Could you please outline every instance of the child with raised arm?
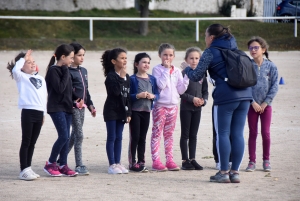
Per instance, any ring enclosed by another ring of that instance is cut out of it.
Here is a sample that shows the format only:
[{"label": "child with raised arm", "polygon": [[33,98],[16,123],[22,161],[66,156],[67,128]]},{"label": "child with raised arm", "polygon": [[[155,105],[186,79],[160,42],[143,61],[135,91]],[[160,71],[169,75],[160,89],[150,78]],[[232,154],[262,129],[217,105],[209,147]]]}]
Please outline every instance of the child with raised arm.
[{"label": "child with raised arm", "polygon": [[120,48],[116,48],[111,50],[106,50],[102,56],[102,64],[105,78],[105,84],[107,93],[107,97],[104,105],[103,112],[104,120],[106,124],[107,132],[106,150],[109,163],[108,174],[127,174],[128,170],[120,163],[121,157],[122,143],[122,139],[124,124],[130,122],[131,118],[130,90],[130,76],[126,73],[127,55],[126,51]]},{"label": "child with raised arm", "polygon": [[[251,56],[253,57],[252,62],[255,67],[257,74],[257,83],[252,89],[253,102],[252,102],[248,112],[249,137],[248,141],[249,157],[249,163],[246,169],[247,172],[253,172],[256,168],[256,141],[258,133],[258,120],[260,117],[261,123],[262,146],[263,148],[263,167],[264,171],[271,172],[270,159],[270,148],[271,144],[270,135],[270,130],[272,114],[272,108],[271,104],[278,91],[278,73],[277,68],[274,63],[269,60],[268,48],[268,44],[263,38],[259,37],[254,37],[248,41],[248,46]],[[267,59],[262,58],[264,54]]]},{"label": "child with raised arm", "polygon": [[[180,112],[181,128],[181,132],[180,145],[182,157],[182,165],[181,169],[186,170],[203,170],[203,167],[197,163],[195,159],[196,155],[197,135],[200,123],[201,115],[201,110],[203,106],[205,106],[208,99],[208,86],[206,77],[205,76],[198,82],[189,81],[188,89],[181,96]],[[186,50],[185,61],[182,65],[190,66],[193,70],[196,68],[199,62],[201,55],[201,50],[196,47],[191,47]],[[182,75],[185,75],[184,70]]]},{"label": "child with raised arm", "polygon": [[[69,146],[69,153],[74,145],[75,160],[76,164],[75,171],[80,175],[88,175],[89,171],[85,165],[83,165],[82,158],[82,153],[83,131],[83,127],[85,112],[85,107],[87,107],[93,117],[97,116],[96,115],[96,111],[91,98],[88,88],[88,76],[86,68],[81,66],[84,60],[85,52],[85,48],[78,43],[73,43],[69,44],[74,48],[74,61],[69,69],[71,77],[73,90],[73,99],[75,99],[75,107],[73,108],[72,125],[72,129]],[[76,107],[80,102],[84,106],[80,108]]]},{"label": "child with raised arm", "polygon": [[[70,169],[67,164],[67,159],[69,150],[69,146],[70,128],[72,121],[73,104],[72,93],[72,84],[71,77],[69,71],[69,66],[73,63],[74,55],[74,48],[67,44],[62,44],[56,48],[54,55],[52,56],[48,66],[45,78],[48,92],[48,96],[47,111],[51,118],[56,128],[58,134],[58,138],[54,144],[49,158],[44,168],[44,171],[51,176],[55,177],[64,175],[65,176],[76,176],[78,173]],[[56,163],[59,154],[60,158],[59,167]],[[78,107],[81,107],[80,103]]]},{"label": "child with raised arm", "polygon": [[[147,132],[149,127],[150,119],[150,113],[153,107],[154,102],[156,102],[159,98],[159,94],[157,86],[155,77],[147,73],[150,67],[150,56],[146,53],[140,53],[135,56],[134,63],[134,74],[130,78],[130,92],[132,108],[132,114],[130,124],[130,138],[128,155],[129,163],[129,167],[130,171],[139,172],[147,172],[148,170],[145,166],[145,148]],[[136,151],[137,153],[137,162],[136,159]]]},{"label": "child with raised arm", "polygon": [[[176,171],[180,169],[174,161],[173,156],[173,133],[175,128],[178,111],[178,106],[180,95],[184,93],[188,87],[189,81],[188,77],[186,76],[183,78],[181,71],[172,64],[172,62],[175,56],[175,49],[173,45],[166,43],[164,43],[159,46],[158,54],[161,59],[161,64],[156,65],[153,69],[152,75],[156,78],[158,88],[160,93],[160,97],[157,101],[153,109],[152,115],[153,117],[153,123],[151,141],[151,151],[153,164],[152,165],[152,169],[158,171],[164,171],[168,170],[172,171]],[[160,159],[159,150],[161,135],[165,136],[164,137],[164,141],[166,160],[166,166],[162,164]]]},{"label": "child with raised arm", "polygon": [[32,51],[28,50],[26,54],[22,52],[18,54],[16,58],[10,63],[8,63],[7,69],[10,71],[12,78],[16,81],[18,89],[19,95],[18,105],[19,109],[22,109],[21,114],[22,141],[19,153],[20,165],[21,171],[19,175],[19,179],[24,180],[33,180],[41,177],[33,171],[31,167],[32,158],[34,151],[35,145],[40,133],[40,131],[44,121],[44,116],[46,112],[46,102],[47,93],[46,84],[44,78],[36,73],[37,67],[34,60],[31,55]]}]

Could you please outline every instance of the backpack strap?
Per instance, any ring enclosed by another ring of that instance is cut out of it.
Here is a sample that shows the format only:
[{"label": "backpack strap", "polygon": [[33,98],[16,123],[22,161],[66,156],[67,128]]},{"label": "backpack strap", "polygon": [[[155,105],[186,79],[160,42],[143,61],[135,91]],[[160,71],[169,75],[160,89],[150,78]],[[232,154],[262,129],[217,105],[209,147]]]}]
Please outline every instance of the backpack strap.
[{"label": "backpack strap", "polygon": [[[220,78],[222,79],[220,80],[225,80],[223,81],[227,82],[228,78],[221,76],[216,70],[215,74]],[[221,52],[225,49],[213,46],[209,48],[212,48],[217,49],[221,51]],[[213,67],[217,66],[222,63],[227,62],[225,61],[225,60],[218,63],[211,67],[211,68],[215,68]],[[222,56],[223,58],[223,54],[221,54]]]}]

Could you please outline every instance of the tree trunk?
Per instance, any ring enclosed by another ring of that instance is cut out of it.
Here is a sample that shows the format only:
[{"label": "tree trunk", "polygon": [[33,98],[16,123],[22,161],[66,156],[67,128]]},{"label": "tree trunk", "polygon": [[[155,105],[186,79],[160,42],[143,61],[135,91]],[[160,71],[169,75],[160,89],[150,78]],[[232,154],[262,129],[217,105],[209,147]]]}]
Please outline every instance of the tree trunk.
[{"label": "tree trunk", "polygon": [[[143,1],[140,5],[140,17],[149,17],[149,1],[145,0],[147,1]],[[148,32],[148,21],[140,21],[139,33],[144,36],[146,36]]]}]

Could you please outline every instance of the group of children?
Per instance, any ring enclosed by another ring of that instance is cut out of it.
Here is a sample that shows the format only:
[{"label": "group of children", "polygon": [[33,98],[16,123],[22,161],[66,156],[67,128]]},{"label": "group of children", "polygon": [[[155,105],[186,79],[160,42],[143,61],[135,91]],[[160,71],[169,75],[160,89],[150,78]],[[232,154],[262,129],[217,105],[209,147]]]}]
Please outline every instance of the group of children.
[{"label": "group of children", "polygon": [[[101,58],[105,78],[105,84],[107,95],[103,110],[103,115],[107,131],[106,149],[109,165],[108,174],[126,174],[130,171],[147,173],[148,169],[145,164],[146,137],[150,121],[150,113],[152,112],[153,123],[151,141],[152,170],[161,171],[177,171],[181,168],[175,163],[173,156],[173,137],[178,111],[178,105],[180,100],[180,109],[181,131],[180,144],[182,159],[181,170],[203,170],[203,168],[196,160],[197,135],[201,117],[201,108],[206,105],[208,98],[208,85],[205,75],[199,82],[192,82],[182,70],[188,65],[193,69],[197,68],[201,55],[201,49],[194,47],[188,48],[181,69],[174,66],[175,50],[174,45],[164,43],[159,46],[158,55],[162,62],[153,67],[152,75],[149,74],[150,63],[151,57],[146,53],[140,53],[135,56],[133,74],[129,76],[127,66],[127,52],[120,48],[105,51]],[[92,116],[96,117],[96,110],[89,94],[87,70],[81,66],[84,60],[85,50],[79,43],[71,43],[58,46],[48,65],[45,79],[38,74],[38,70],[30,50],[17,56],[13,62],[9,63],[8,68],[17,83],[19,94],[19,106],[21,110],[22,142],[20,150],[20,158],[21,170],[19,178],[23,180],[33,180],[39,177],[31,168],[31,162],[35,144],[38,138],[46,112],[50,115],[58,134],[58,138],[53,145],[50,156],[43,170],[51,176],[65,176],[88,175],[89,171],[82,161],[82,153],[83,127],[85,108],[89,110]],[[272,99],[268,92],[277,94],[273,86],[277,78],[275,72],[276,68],[274,64],[268,60],[263,59],[263,54],[267,54],[267,47],[260,43],[261,38],[258,40],[254,40],[248,44],[254,65],[258,65],[258,77],[260,72],[263,77],[258,82],[257,87],[253,87],[253,102],[248,114],[250,131],[249,144],[250,161],[246,171],[255,171],[255,148],[258,116],[267,121],[264,127],[264,139],[269,140],[269,135],[271,116],[271,104]],[[128,170],[121,162],[123,127],[128,122],[130,133],[128,156]],[[74,145],[76,167],[75,170],[69,169],[67,161],[68,154]],[[270,142],[264,142],[264,166],[270,171],[269,156]],[[160,139],[164,136],[164,147],[166,160],[164,164],[159,155]],[[269,69],[270,64],[272,73],[268,73],[264,66]],[[258,51],[257,46],[261,46],[263,51]],[[265,92],[264,96],[260,93],[261,89]],[[70,137],[70,128],[72,124],[72,131]]]}]

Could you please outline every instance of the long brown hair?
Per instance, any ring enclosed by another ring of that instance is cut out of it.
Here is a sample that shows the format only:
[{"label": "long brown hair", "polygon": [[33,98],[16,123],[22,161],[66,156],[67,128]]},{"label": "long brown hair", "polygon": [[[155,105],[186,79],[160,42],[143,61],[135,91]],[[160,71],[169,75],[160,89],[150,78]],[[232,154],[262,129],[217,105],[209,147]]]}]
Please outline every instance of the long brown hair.
[{"label": "long brown hair", "polygon": [[253,37],[249,40],[247,44],[247,45],[249,49],[250,44],[254,42],[256,42],[260,44],[261,48],[265,49],[265,52],[263,53],[270,62],[271,60],[269,59],[269,55],[268,50],[269,46],[267,42],[263,38],[258,36],[255,36]]},{"label": "long brown hair", "polygon": [[14,67],[16,62],[21,58],[24,58],[25,57],[25,53],[24,52],[20,52],[15,58],[15,59],[10,62],[8,62],[7,67],[8,71],[9,69],[10,75],[12,78],[13,80],[13,75],[12,71]]}]

